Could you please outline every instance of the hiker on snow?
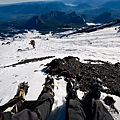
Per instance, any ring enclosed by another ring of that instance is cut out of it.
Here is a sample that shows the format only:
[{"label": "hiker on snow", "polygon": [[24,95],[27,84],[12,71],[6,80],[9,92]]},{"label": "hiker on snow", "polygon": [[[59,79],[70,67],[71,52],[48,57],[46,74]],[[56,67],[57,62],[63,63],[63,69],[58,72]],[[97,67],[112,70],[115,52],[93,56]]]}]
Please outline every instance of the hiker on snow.
[{"label": "hiker on snow", "polygon": [[47,120],[51,111],[53,103],[54,103],[54,91],[53,93],[54,85],[54,79],[49,76],[47,76],[46,81],[45,81],[43,89],[39,96],[37,100],[31,101],[26,101],[23,96],[27,94],[28,87],[29,89],[28,83],[22,82],[24,83],[20,83],[20,86],[19,84],[17,93],[14,97],[14,98],[9,101],[9,102],[2,106],[0,106],[0,112],[1,112],[0,116],[0,120]]},{"label": "hiker on snow", "polygon": [[35,40],[31,40],[30,43],[33,47],[34,49],[35,47]]}]

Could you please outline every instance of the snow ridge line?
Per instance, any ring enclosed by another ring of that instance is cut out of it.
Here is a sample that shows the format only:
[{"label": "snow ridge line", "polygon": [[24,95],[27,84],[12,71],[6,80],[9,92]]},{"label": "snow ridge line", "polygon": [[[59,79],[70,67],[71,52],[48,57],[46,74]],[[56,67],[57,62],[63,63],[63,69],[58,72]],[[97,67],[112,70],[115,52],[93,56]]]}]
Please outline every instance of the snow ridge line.
[{"label": "snow ridge line", "polygon": [[56,57],[54,56],[45,56],[47,57],[34,58],[21,60],[20,62],[9,65],[4,66],[0,67],[1,68],[12,67],[10,66],[15,67],[17,65],[23,64],[31,62],[35,62],[40,61],[51,58]]}]

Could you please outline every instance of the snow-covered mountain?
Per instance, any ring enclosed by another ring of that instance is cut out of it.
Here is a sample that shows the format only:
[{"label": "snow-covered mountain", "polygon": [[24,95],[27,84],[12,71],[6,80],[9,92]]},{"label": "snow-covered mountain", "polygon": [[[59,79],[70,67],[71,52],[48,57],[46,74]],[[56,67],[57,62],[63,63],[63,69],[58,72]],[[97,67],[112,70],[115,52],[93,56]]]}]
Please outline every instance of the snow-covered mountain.
[{"label": "snow-covered mountain", "polygon": [[[19,34],[15,36],[10,38],[6,38],[6,40],[0,40],[0,97],[0,105],[3,105],[5,103],[15,95],[17,90],[17,87],[20,82],[27,81],[30,87],[27,96],[24,98],[27,100],[33,100],[37,99],[37,98],[40,93],[42,89],[42,84],[44,83],[46,75],[41,71],[45,64],[46,64],[52,61],[53,59],[58,58],[62,58],[70,55],[71,56],[79,57],[81,62],[84,62],[84,59],[88,59],[108,61],[112,63],[120,62],[120,33],[116,31],[118,31],[118,26],[114,27],[108,28],[105,28],[105,29],[89,33],[81,33],[72,35],[67,37],[59,38],[55,36],[54,35],[53,37],[51,33],[44,35],[43,35],[36,31],[27,31],[29,32],[23,34]],[[57,81],[59,80],[55,80],[55,84],[59,87],[58,91],[55,87],[55,102],[53,107],[53,111],[50,116],[49,120],[64,120],[65,114],[65,106],[66,86],[66,82],[63,80]],[[32,62],[15,66],[13,67],[8,67],[4,68],[4,66],[10,65],[26,59],[45,57],[46,56],[56,56],[54,57],[49,59],[41,60],[43,61]],[[116,96],[113,96],[116,101],[115,106],[118,110],[119,112],[120,110],[120,98]],[[34,39],[36,43],[35,49],[33,49],[31,45],[29,43],[31,39]],[[116,114],[111,111],[112,114],[115,120],[119,120],[120,119],[120,115]],[[83,91],[78,91],[78,95],[80,99],[81,99],[83,95]],[[102,100],[106,95],[107,94],[102,94],[101,99]],[[7,44],[9,40],[10,44]],[[67,31],[70,32],[72,31]]]},{"label": "snow-covered mountain", "polygon": [[120,1],[118,0],[96,0],[98,1],[92,0],[59,0],[65,3],[71,3],[76,4],[87,3],[93,5],[95,4],[98,5],[102,4],[106,2],[113,1]]}]

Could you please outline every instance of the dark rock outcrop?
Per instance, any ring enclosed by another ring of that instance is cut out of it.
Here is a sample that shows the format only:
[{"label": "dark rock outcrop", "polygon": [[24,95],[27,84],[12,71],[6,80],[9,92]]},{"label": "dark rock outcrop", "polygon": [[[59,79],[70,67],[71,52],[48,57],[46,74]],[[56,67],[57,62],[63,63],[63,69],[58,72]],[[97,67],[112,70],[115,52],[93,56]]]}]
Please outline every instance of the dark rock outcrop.
[{"label": "dark rock outcrop", "polygon": [[93,81],[94,79],[98,78],[102,79],[103,83],[103,85],[108,88],[109,88],[108,91],[105,92],[108,93],[116,95],[120,97],[120,63],[116,63],[114,64],[107,62],[99,60],[87,60],[86,59],[87,63],[84,63],[80,62],[80,59],[76,57],[69,56],[62,59],[55,59],[50,62],[51,63],[46,64],[46,67],[42,70],[46,73],[54,76],[54,75],[59,77],[61,76],[65,77],[69,77],[71,75],[76,76],[80,86],[80,90],[85,91],[87,91],[89,88],[89,83]]}]

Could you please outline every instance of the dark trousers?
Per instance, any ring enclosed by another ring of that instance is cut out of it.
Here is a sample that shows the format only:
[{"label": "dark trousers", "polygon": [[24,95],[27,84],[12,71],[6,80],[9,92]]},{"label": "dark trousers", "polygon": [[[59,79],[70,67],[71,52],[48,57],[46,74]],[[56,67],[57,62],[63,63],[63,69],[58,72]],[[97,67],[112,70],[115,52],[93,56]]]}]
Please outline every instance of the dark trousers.
[{"label": "dark trousers", "polygon": [[106,108],[103,104],[99,99],[95,99],[91,96],[94,96],[90,93],[92,92],[90,92],[86,94],[83,99],[82,102],[83,109],[86,115],[87,119],[88,120],[115,120],[113,118]]},{"label": "dark trousers", "polygon": [[[19,102],[16,102],[16,99],[12,99],[11,102],[9,102],[9,104],[7,103],[7,104],[5,104],[4,108],[6,108],[9,107],[9,105],[11,105],[15,103],[15,105],[18,105],[18,108],[20,111],[17,112],[16,114],[13,114],[13,112],[10,112],[10,111],[9,112],[5,112],[3,111],[3,113],[2,113],[2,120],[47,120],[50,114],[52,108],[52,106],[54,102],[54,99],[53,96],[50,95],[50,94],[46,93],[44,93],[38,97],[38,99],[36,101],[25,101],[23,104],[19,101]],[[21,103],[21,104],[18,105],[18,103]],[[1,108],[2,108],[2,105]],[[2,109],[2,110],[4,110]],[[16,102],[16,103],[15,102]],[[11,106],[10,106],[11,107]],[[19,108],[20,108],[20,109]]]},{"label": "dark trousers", "polygon": [[66,102],[66,120],[114,120],[110,113],[108,111],[99,99],[97,100],[96,100],[93,98],[88,97],[88,98],[86,97],[83,101],[79,100],[80,99],[76,97],[75,99],[68,99]]},{"label": "dark trousers", "polygon": [[78,100],[80,99],[76,97],[75,99],[68,99],[66,102],[66,120],[86,120],[86,116],[82,108],[82,105],[80,100]]},{"label": "dark trousers", "polygon": [[[42,118],[42,120],[47,120],[51,111],[51,112],[52,106],[54,102],[54,98],[50,94],[47,93],[44,93],[43,95],[40,96],[40,97],[38,97],[38,100],[43,100],[44,101],[45,102],[36,107],[37,110],[38,110],[39,113],[39,112]],[[45,101],[44,101],[45,100]]]}]

